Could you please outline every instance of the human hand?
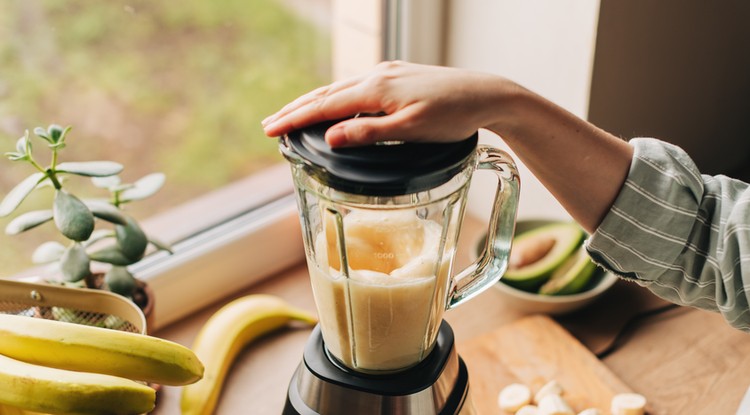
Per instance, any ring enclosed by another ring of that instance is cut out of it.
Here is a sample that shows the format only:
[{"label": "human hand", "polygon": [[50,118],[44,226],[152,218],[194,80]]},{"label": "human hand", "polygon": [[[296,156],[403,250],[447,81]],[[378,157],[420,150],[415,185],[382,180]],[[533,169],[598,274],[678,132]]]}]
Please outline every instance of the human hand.
[{"label": "human hand", "polygon": [[[371,72],[324,86],[300,97],[263,121],[264,131],[269,137],[279,136],[315,123],[343,118],[349,118],[330,127],[326,134],[326,140],[332,147],[370,144],[376,141],[396,140],[403,141],[457,141],[468,137],[478,129],[497,122],[497,118],[512,119],[508,111],[501,111],[503,101],[512,92],[521,89],[515,84],[498,76],[451,68],[412,64],[398,61],[380,63]],[[350,118],[358,113],[384,113],[384,116]]]},{"label": "human hand", "polygon": [[[262,122],[266,135],[274,137],[327,120],[345,119],[327,130],[325,138],[331,147],[363,145],[379,141],[457,141],[468,137],[480,128],[485,128],[499,135],[515,154],[536,176],[587,231],[593,232],[609,210],[628,173],[633,149],[624,141],[589,123],[550,101],[500,76],[452,68],[420,65],[401,62],[383,62],[368,73],[324,86],[302,96]],[[358,113],[385,113],[383,116],[350,118]]]}]

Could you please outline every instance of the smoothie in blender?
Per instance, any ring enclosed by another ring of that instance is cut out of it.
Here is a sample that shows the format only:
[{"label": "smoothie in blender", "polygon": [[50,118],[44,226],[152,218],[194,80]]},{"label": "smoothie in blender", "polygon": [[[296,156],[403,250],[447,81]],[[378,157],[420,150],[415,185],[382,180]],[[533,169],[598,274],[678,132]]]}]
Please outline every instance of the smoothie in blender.
[{"label": "smoothie in blender", "polygon": [[325,230],[314,237],[318,261],[310,262],[311,279],[326,348],[334,356],[346,366],[359,371],[394,371],[410,367],[419,362],[429,353],[434,341],[435,330],[442,318],[444,301],[435,301],[445,297],[452,246],[440,247],[442,226],[431,220],[418,218],[414,211],[394,211],[379,212],[355,211],[343,217],[343,229],[348,265],[348,278],[342,271],[336,232],[332,217],[326,218]]}]

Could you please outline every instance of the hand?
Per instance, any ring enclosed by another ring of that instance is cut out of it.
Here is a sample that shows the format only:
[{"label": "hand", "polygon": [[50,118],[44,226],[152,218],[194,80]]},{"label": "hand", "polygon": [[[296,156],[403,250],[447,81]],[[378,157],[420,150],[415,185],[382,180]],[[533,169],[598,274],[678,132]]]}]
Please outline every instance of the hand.
[{"label": "hand", "polygon": [[[498,118],[513,120],[508,111],[503,112],[503,100],[522,88],[499,76],[458,69],[412,64],[397,61],[380,63],[369,73],[329,84],[302,96],[263,121],[264,131],[269,136],[279,136],[321,121],[349,118],[330,128],[326,134],[326,141],[333,147],[369,144],[378,141],[390,140],[409,141],[457,141],[468,137],[478,129],[497,122]],[[348,118],[360,113],[382,113],[386,115],[377,117]]]},{"label": "hand", "polygon": [[[627,175],[633,150],[627,143],[568,112],[550,101],[500,76],[449,68],[419,65],[400,62],[387,62],[378,65],[369,73],[325,86],[300,97],[263,121],[265,134],[276,137],[321,121],[349,118],[328,129],[326,139],[331,147],[360,145],[387,140],[412,141],[455,141],[468,137],[480,128],[486,128],[499,135],[512,150],[587,231],[592,232],[610,208]],[[347,118],[359,113],[380,113],[386,114],[379,117]]]}]

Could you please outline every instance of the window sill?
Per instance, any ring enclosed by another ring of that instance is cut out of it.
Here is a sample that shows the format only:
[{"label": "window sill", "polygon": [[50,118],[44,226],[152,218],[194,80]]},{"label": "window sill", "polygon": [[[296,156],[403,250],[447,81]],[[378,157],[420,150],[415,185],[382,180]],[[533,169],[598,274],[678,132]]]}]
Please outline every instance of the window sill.
[{"label": "window sill", "polygon": [[147,232],[167,241],[173,241],[174,254],[170,255],[162,252],[152,254],[130,268],[138,277],[149,283],[156,296],[153,330],[158,330],[207,306],[304,260],[304,253],[291,176],[287,165],[280,164],[144,221],[143,225]]}]

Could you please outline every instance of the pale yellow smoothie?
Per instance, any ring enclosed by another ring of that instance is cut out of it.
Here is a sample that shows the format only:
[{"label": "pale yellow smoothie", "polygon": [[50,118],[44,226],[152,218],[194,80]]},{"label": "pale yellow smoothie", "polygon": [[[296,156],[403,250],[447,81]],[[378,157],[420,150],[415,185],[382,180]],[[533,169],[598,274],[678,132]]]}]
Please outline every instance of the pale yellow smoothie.
[{"label": "pale yellow smoothie", "polygon": [[[349,270],[348,278],[342,273],[333,221],[327,221],[326,230],[315,237],[317,261],[309,264],[312,284],[325,344],[330,353],[348,367],[362,371],[393,371],[410,367],[422,360],[429,352],[433,344],[436,330],[442,318],[451,247],[439,253],[442,228],[437,222],[418,218],[413,211],[394,212],[356,212],[343,217],[344,234]],[[439,256],[445,260],[438,261]]]}]

